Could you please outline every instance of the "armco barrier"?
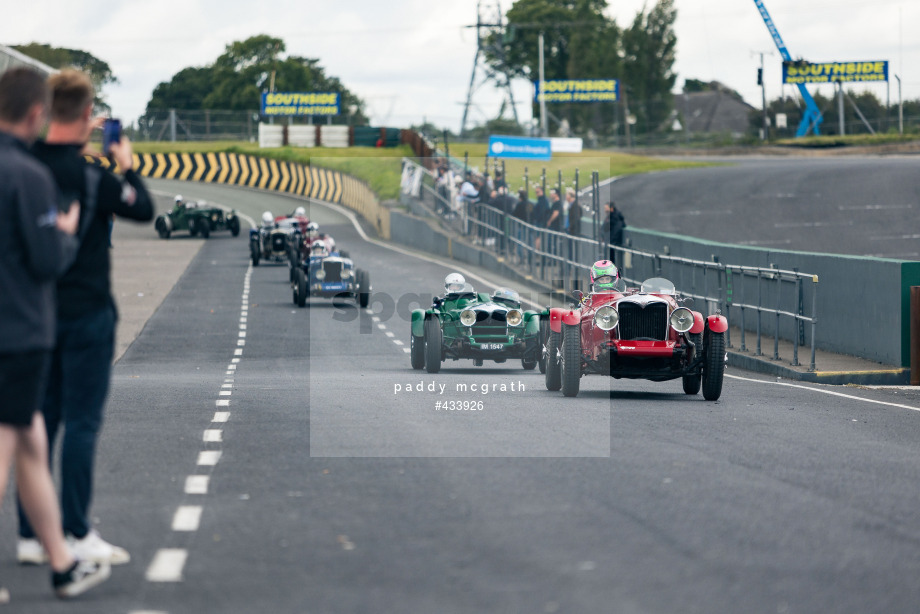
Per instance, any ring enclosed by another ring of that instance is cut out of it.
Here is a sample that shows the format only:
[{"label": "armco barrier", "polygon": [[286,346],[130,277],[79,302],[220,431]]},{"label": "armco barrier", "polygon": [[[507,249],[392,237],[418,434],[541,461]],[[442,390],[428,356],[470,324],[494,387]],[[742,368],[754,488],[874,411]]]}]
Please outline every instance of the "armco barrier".
[{"label": "armco barrier", "polygon": [[320,168],[288,161],[283,161],[242,154],[221,152],[217,153],[201,153],[135,154],[135,167],[141,175],[152,178],[171,179],[243,186],[273,191],[340,204],[358,213],[375,226],[380,237],[390,238],[390,218],[388,209],[380,205],[376,196],[364,182],[338,171]]}]

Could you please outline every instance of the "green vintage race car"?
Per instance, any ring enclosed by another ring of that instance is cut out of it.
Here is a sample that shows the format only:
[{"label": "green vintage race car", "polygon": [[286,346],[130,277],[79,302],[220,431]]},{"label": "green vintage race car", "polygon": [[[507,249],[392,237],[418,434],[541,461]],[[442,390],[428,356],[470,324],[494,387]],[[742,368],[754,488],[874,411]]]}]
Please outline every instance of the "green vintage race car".
[{"label": "green vintage race car", "polygon": [[444,360],[473,359],[476,366],[482,366],[485,360],[503,363],[510,359],[519,359],[524,370],[533,370],[542,359],[540,336],[541,311],[522,310],[519,293],[501,287],[492,294],[478,293],[457,274],[458,278],[462,281],[446,284],[447,291],[444,297],[438,297],[430,308],[414,310],[411,315],[410,360],[412,368],[418,370],[425,368],[428,373],[438,373]]},{"label": "green vintage race car", "polygon": [[174,230],[188,230],[192,237],[200,234],[204,238],[208,238],[212,231],[229,230],[234,238],[240,234],[240,221],[235,210],[226,211],[219,207],[209,206],[203,201],[184,201],[181,196],[176,196],[175,204],[172,210],[157,217],[155,221],[155,228],[161,239],[168,239]]}]

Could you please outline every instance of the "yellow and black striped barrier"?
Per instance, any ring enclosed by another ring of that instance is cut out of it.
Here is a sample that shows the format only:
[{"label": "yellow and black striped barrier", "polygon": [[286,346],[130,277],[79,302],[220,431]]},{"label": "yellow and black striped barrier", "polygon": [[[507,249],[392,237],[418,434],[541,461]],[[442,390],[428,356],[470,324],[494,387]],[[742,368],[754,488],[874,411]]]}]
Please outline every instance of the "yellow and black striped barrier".
[{"label": "yellow and black striped barrier", "polygon": [[[320,168],[293,162],[235,153],[220,152],[216,153],[186,153],[134,154],[134,168],[144,177],[234,185],[280,192],[342,205],[354,210],[376,226],[380,237],[389,238],[389,211],[380,205],[376,196],[365,183],[353,177],[334,170]],[[107,167],[108,162],[103,159],[102,164]]]}]

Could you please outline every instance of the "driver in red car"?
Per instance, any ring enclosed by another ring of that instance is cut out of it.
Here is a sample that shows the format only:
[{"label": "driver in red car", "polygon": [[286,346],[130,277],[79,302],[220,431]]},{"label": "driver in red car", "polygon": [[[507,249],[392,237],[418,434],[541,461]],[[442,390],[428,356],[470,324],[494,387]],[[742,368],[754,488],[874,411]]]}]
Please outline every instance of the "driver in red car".
[{"label": "driver in red car", "polygon": [[606,260],[602,260],[595,262],[592,266],[590,274],[591,288],[591,293],[612,292],[616,291],[617,282],[619,278],[619,272],[616,266],[612,261]]}]

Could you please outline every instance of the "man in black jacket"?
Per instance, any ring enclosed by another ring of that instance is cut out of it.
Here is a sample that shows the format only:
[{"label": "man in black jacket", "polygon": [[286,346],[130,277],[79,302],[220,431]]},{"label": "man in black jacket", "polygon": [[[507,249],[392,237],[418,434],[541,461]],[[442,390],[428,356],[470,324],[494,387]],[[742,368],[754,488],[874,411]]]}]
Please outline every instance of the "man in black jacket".
[{"label": "man in black jacket", "polygon": [[623,242],[623,236],[626,225],[624,217],[613,202],[606,203],[606,209],[608,214],[602,226],[602,236],[606,237],[610,246],[609,251],[609,261],[616,263],[615,257],[616,247],[622,246]]},{"label": "man in black jacket", "polygon": [[[92,495],[94,459],[97,439],[101,429],[113,358],[117,313],[110,289],[109,226],[113,215],[140,221],[151,221],[154,215],[153,203],[140,178],[132,169],[133,161],[131,146],[126,137],[111,146],[111,153],[121,177],[86,162],[82,154],[94,126],[92,115],[94,92],[89,78],[79,71],[65,70],[48,79],[52,94],[51,120],[46,141],[36,143],[32,151],[51,171],[62,193],[80,201],[82,209],[79,230],[80,246],[73,264],[58,282],[57,336],[51,363],[51,376],[43,407],[49,443],[53,447],[58,428],[64,426],[61,463],[61,498],[63,525],[73,551],[79,558],[114,564],[126,563],[130,557],[125,550],[104,541],[93,528],[89,513]],[[24,563],[41,563],[44,555],[26,519],[20,515],[20,539],[17,546],[17,559]]]},{"label": "man in black jacket", "polygon": [[[61,271],[66,253],[66,235],[73,236],[77,231],[79,205],[61,201],[49,171],[27,153],[27,144],[34,141],[43,125],[46,112],[47,90],[43,76],[29,69],[17,68],[6,71],[0,78],[0,249],[0,418],[0,500],[5,492],[11,462],[15,456],[17,491],[47,550],[52,570],[52,584],[59,597],[72,597],[104,581],[110,574],[109,565],[76,561],[69,549],[60,526],[60,514],[47,461],[48,445],[43,418],[38,409],[46,385],[47,369],[54,340],[55,325],[54,280]],[[10,599],[7,589],[0,589],[0,603]],[[67,213],[59,215],[59,209],[67,209]]]}]

